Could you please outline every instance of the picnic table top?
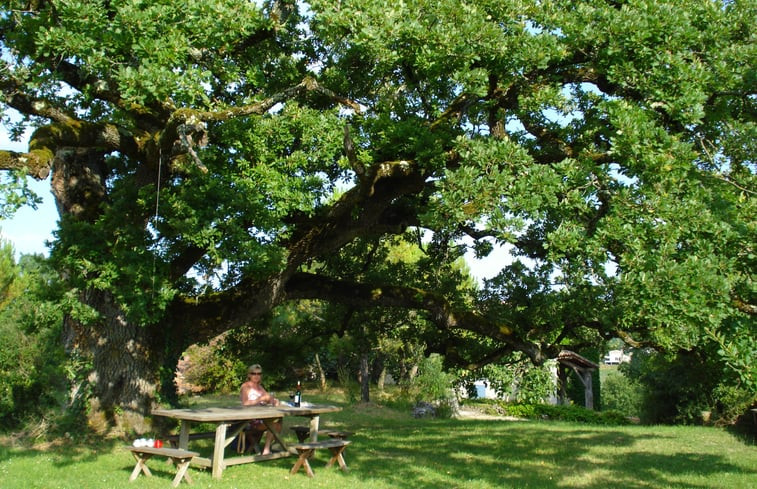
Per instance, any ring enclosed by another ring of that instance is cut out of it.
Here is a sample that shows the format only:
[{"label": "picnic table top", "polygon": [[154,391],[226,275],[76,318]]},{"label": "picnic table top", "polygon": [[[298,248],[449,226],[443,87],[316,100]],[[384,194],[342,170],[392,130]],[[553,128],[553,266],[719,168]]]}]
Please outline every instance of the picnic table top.
[{"label": "picnic table top", "polygon": [[311,404],[306,404],[299,407],[285,405],[275,406],[231,406],[196,408],[158,409],[152,411],[153,415],[183,420],[201,422],[213,422],[236,421],[255,419],[265,419],[278,418],[286,416],[316,416],[320,414],[341,411],[340,407],[331,405]]}]

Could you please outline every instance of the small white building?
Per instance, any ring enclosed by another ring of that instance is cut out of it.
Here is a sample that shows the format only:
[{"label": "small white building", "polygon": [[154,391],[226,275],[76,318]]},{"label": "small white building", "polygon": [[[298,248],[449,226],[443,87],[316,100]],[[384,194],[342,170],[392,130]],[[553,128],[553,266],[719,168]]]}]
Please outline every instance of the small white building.
[{"label": "small white building", "polygon": [[473,383],[476,391],[476,398],[483,399],[495,399],[499,397],[496,392],[490,385],[486,380],[479,380]]},{"label": "small white building", "polygon": [[626,354],[623,350],[610,350],[607,355],[603,358],[603,363],[610,365],[617,365],[621,363],[629,363],[631,358],[630,354]]}]

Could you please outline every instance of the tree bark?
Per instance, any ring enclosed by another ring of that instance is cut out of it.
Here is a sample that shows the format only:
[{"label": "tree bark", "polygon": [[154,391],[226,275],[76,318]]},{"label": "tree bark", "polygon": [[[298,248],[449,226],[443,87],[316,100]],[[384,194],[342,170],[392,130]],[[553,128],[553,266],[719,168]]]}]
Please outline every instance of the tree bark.
[{"label": "tree bark", "polygon": [[361,394],[361,398],[362,402],[370,402],[370,379],[369,356],[367,353],[362,353],[360,359]]},{"label": "tree bark", "polygon": [[379,373],[377,384],[377,387],[380,392],[383,392],[385,388],[385,383],[387,374],[387,370],[385,366],[381,369],[380,375]]},{"label": "tree bark", "polygon": [[315,357],[315,361],[318,374],[319,386],[321,391],[325,391],[326,387],[327,387],[326,382],[326,377],[318,354],[316,352]]},{"label": "tree bark", "polygon": [[68,317],[64,325],[67,350],[85,355],[91,360],[91,369],[88,376],[92,396],[88,413],[88,421],[91,428],[101,433],[115,432],[119,434],[131,430],[142,433],[150,430],[148,415],[155,406],[155,396],[159,389],[158,368],[162,360],[162,346],[149,328],[141,327],[127,321],[122,312],[109,293],[100,291],[93,291],[85,294],[82,300],[99,311],[101,318],[94,323],[85,325]]}]

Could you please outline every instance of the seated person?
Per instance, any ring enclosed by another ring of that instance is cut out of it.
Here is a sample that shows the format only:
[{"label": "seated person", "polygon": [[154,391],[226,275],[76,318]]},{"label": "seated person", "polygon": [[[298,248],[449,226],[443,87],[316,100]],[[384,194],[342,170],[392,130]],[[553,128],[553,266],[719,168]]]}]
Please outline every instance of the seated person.
[{"label": "seated person", "polygon": [[[261,385],[262,375],[262,369],[260,365],[255,364],[248,367],[247,381],[242,384],[240,393],[241,401],[243,406],[279,406],[279,400],[274,397],[265,390]],[[251,421],[250,429],[246,434],[248,446],[254,446],[254,440],[259,440],[263,432],[266,432],[267,428],[261,419]],[[274,438],[272,433],[268,430],[266,437],[264,448],[262,454],[265,455],[270,454],[271,444]],[[282,425],[281,419],[278,419],[273,422],[273,427],[277,433],[281,433]]]}]

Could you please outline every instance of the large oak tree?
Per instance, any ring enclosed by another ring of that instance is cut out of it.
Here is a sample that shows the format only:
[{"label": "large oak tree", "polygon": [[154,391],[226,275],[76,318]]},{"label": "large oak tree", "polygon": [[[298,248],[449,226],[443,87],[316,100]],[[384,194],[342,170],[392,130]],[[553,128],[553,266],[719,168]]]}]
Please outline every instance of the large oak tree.
[{"label": "large oak tree", "polygon": [[[4,0],[0,12],[0,100],[4,115],[22,114],[10,131],[34,126],[27,152],[0,151],[0,168],[50,182],[61,217],[51,256],[85,308],[73,308],[66,321],[67,346],[92,353],[93,410],[107,414],[145,415],[159,391],[158,371],[171,367],[186,346],[250,324],[287,300],[318,299],[356,307],[397,307],[423,313],[438,329],[437,346],[472,366],[521,350],[537,363],[554,355],[566,343],[619,336],[633,343],[688,349],[709,336],[731,346],[754,331],[755,155],[757,100],[757,6],[753,1],[453,0],[390,2],[379,0],[246,1],[234,0]],[[344,256],[360,263],[369,245],[391,236],[420,240],[429,257],[396,277],[344,271]],[[483,255],[495,245],[506,246],[514,260],[478,292],[454,284],[467,280],[452,267],[465,241]],[[18,180],[8,179],[5,190],[20,202]]]}]

